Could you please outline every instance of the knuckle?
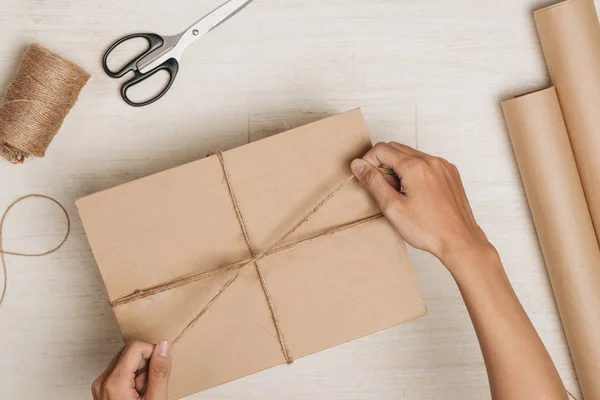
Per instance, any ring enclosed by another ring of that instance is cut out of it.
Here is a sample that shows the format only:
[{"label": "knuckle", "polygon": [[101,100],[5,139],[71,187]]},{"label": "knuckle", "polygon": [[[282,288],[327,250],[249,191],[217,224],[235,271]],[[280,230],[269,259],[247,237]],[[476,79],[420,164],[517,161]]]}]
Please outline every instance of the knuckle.
[{"label": "knuckle", "polygon": [[131,340],[127,342],[126,342],[122,350],[122,353],[123,355],[127,353],[134,347],[136,346],[137,341],[135,340]]},{"label": "knuckle", "polygon": [[163,379],[167,378],[169,374],[169,368],[168,364],[162,362],[160,363],[156,363],[150,366],[150,372],[154,378]]},{"label": "knuckle", "polygon": [[126,345],[125,347],[127,348],[131,348],[139,346],[142,342],[138,340],[130,340]]},{"label": "knuckle", "polygon": [[113,377],[109,377],[106,381],[103,388],[106,395],[110,396],[109,397],[119,394],[119,384],[117,380]]},{"label": "knuckle", "polygon": [[97,380],[95,380],[92,384],[91,386],[91,390],[92,394],[94,397],[94,399],[98,399],[100,395],[101,387],[101,383]]},{"label": "knuckle", "polygon": [[431,165],[436,168],[442,168],[447,166],[448,162],[444,159],[440,157],[433,156],[428,159],[430,165]]},{"label": "knuckle", "polygon": [[396,216],[400,214],[401,210],[401,208],[399,202],[395,201],[387,201],[382,207],[382,212],[387,216]]},{"label": "knuckle", "polygon": [[389,146],[387,143],[381,142],[377,142],[373,147],[373,148],[375,151],[379,151],[385,149]]},{"label": "knuckle", "polygon": [[376,170],[372,168],[371,168],[364,172],[364,174],[362,180],[364,185],[368,187],[370,187],[376,184],[378,180],[379,175],[378,177],[379,172]]},{"label": "knuckle", "polygon": [[146,345],[147,347],[147,343],[144,342],[139,340],[129,340],[125,345],[123,350],[123,354],[126,354],[133,351],[138,351],[138,349],[143,349]]},{"label": "knuckle", "polygon": [[421,173],[425,171],[428,166],[426,161],[420,158],[415,158],[411,160],[407,166],[409,171],[414,172]]}]

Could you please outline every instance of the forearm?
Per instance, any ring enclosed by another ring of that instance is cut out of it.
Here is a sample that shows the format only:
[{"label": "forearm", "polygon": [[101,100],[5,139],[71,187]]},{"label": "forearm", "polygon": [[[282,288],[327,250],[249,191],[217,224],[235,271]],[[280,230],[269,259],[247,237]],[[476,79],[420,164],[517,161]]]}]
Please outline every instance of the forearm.
[{"label": "forearm", "polygon": [[[514,400],[527,399],[566,400],[566,393],[559,376],[546,350],[518,300],[506,276],[498,255],[475,220],[457,167],[447,161],[397,143],[379,143],[361,159],[352,161],[352,170],[363,187],[371,193],[385,215],[404,239],[414,247],[431,253],[439,258],[452,273],[460,289],[470,314],[479,339],[488,371],[492,394],[495,400]],[[395,177],[386,176],[377,168],[382,166],[393,170]]]},{"label": "forearm", "polygon": [[488,374],[493,399],[498,400],[508,399],[513,400],[524,399],[565,400],[566,392],[558,373],[548,353],[510,285],[498,255],[494,248],[490,245],[465,254],[449,257],[443,261],[455,278],[471,318],[481,346]]}]

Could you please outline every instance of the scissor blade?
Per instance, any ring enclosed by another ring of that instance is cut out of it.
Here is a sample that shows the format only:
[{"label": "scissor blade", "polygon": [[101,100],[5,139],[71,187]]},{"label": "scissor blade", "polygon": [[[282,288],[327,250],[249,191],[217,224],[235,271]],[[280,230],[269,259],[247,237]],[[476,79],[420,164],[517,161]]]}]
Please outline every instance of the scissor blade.
[{"label": "scissor blade", "polygon": [[179,59],[184,49],[194,41],[212,31],[238,13],[254,0],[230,0],[219,7],[212,12],[205,16],[180,35],[166,38],[165,42],[170,42],[161,49],[158,49],[144,58],[138,63],[138,67],[143,74],[150,71],[170,58],[174,58]]},{"label": "scissor blade", "polygon": [[202,36],[215,29],[219,26],[238,13],[254,0],[231,0],[204,17],[189,28],[187,32],[192,32],[197,31],[197,34],[193,34],[196,38]]}]

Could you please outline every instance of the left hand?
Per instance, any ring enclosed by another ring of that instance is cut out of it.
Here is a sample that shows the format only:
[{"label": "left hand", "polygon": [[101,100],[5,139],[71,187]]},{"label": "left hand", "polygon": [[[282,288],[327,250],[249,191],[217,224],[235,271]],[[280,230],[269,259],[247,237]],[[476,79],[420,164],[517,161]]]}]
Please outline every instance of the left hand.
[{"label": "left hand", "polygon": [[[139,341],[131,341],[117,354],[103,373],[92,384],[93,400],[167,400],[168,381],[170,376],[172,348],[166,340],[155,345]],[[143,371],[148,370],[141,373],[137,371]]]}]

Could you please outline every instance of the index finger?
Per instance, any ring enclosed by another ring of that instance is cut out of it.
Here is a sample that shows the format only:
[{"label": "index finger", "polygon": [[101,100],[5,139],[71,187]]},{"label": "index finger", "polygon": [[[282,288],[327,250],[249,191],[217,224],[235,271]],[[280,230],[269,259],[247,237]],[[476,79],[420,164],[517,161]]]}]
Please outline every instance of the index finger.
[{"label": "index finger", "polygon": [[378,143],[362,158],[366,161],[375,166],[385,166],[393,169],[397,176],[401,177],[403,167],[406,163],[414,158],[414,157],[403,152],[386,143]]},{"label": "index finger", "polygon": [[117,364],[122,354],[123,349],[121,349],[112,359],[107,367],[99,376],[96,380],[95,383],[96,383],[100,386],[102,386],[107,378],[112,372]]},{"label": "index finger", "polygon": [[150,358],[154,349],[155,345],[139,341],[132,341],[126,345],[117,364],[114,369],[113,374],[124,377],[124,376],[131,375],[133,380],[136,373]]},{"label": "index finger", "polygon": [[411,156],[423,158],[428,157],[429,155],[421,151],[409,146],[395,142],[389,142],[388,144],[398,150]]}]

